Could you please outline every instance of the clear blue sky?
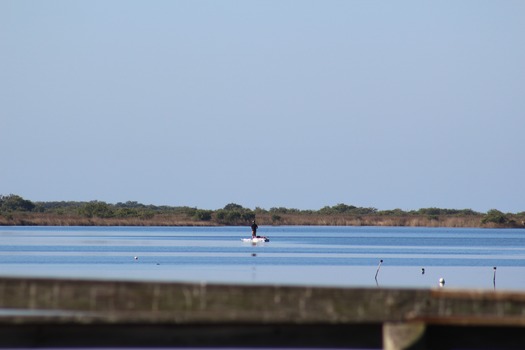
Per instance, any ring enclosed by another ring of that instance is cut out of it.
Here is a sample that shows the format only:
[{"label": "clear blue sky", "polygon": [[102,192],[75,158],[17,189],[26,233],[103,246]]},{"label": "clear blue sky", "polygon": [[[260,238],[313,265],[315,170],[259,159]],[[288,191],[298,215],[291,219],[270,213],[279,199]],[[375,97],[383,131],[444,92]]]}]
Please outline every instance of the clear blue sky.
[{"label": "clear blue sky", "polygon": [[381,209],[468,208],[484,212],[494,207],[505,212],[525,212],[525,0],[484,1],[291,1],[287,0],[109,1],[46,1],[0,0],[0,194],[17,194],[34,201],[70,200],[118,202],[132,200],[147,204],[185,205],[214,210],[232,202],[248,207],[314,209],[342,203]]}]

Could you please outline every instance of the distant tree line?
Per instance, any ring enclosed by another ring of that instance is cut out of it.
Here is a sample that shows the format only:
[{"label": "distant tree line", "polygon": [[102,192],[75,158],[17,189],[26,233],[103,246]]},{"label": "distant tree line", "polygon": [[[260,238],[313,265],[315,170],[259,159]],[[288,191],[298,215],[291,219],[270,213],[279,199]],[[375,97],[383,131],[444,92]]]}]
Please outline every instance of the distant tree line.
[{"label": "distant tree line", "polygon": [[22,198],[21,196],[11,194],[6,196],[0,195],[0,213],[5,213],[21,211],[31,211],[35,210],[36,206],[33,202]]},{"label": "distant tree line", "polygon": [[371,207],[360,207],[342,203],[331,206],[326,206],[318,210],[303,210],[280,207],[273,207],[268,210],[257,207],[253,210],[232,202],[222,208],[215,210],[208,210],[185,206],[159,206],[142,204],[135,201],[120,202],[115,204],[98,201],[81,202],[73,201],[32,202],[17,195],[11,194],[9,195],[0,195],[0,216],[9,219],[15,214],[37,214],[76,217],[88,219],[126,219],[149,220],[161,217],[176,217],[195,222],[223,225],[248,225],[252,220],[262,217],[267,218],[271,224],[279,225],[287,218],[319,218],[342,217],[351,218],[374,217],[402,218],[419,217],[428,220],[438,220],[444,217],[465,217],[478,218],[481,225],[508,227],[525,227],[525,212],[515,213],[504,213],[496,209],[491,209],[486,214],[467,209],[422,208],[418,210],[406,211],[400,209],[386,210],[381,211]]}]

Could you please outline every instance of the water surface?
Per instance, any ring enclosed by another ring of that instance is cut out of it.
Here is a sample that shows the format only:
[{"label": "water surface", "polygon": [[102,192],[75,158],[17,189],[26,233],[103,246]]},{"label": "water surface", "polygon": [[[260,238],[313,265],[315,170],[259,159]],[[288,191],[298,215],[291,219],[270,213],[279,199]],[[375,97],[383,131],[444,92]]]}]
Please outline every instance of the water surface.
[{"label": "water surface", "polygon": [[[249,228],[239,227],[0,227],[0,276],[23,276],[135,280],[177,281],[207,283],[280,284],[297,285],[371,287],[415,287],[420,288],[437,287],[439,278],[445,278],[445,288],[469,288],[525,290],[525,230],[501,229],[404,228],[393,227],[261,227],[259,233],[270,237],[270,242],[253,245],[241,242],[241,238],[250,236]],[[497,267],[495,284],[493,267]],[[378,272],[379,260],[383,261]]]}]

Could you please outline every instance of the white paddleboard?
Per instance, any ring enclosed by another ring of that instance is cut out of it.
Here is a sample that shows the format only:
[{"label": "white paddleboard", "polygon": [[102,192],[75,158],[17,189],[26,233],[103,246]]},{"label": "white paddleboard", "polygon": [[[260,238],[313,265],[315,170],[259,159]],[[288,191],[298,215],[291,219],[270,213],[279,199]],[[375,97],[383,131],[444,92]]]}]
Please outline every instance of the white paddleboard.
[{"label": "white paddleboard", "polygon": [[270,241],[268,237],[262,236],[258,236],[254,238],[243,238],[240,240],[244,242],[255,243],[268,242]]}]

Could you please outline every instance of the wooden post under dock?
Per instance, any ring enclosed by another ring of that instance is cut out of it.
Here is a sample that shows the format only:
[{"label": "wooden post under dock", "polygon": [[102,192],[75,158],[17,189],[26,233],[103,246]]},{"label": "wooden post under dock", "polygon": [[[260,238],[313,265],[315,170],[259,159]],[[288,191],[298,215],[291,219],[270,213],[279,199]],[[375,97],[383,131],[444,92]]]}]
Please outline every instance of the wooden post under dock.
[{"label": "wooden post under dock", "polygon": [[346,348],[422,349],[510,349],[525,348],[525,293],[477,290],[356,288],[231,285],[149,282],[125,282],[52,279],[0,278],[0,347],[8,348],[49,347],[187,347]]}]

